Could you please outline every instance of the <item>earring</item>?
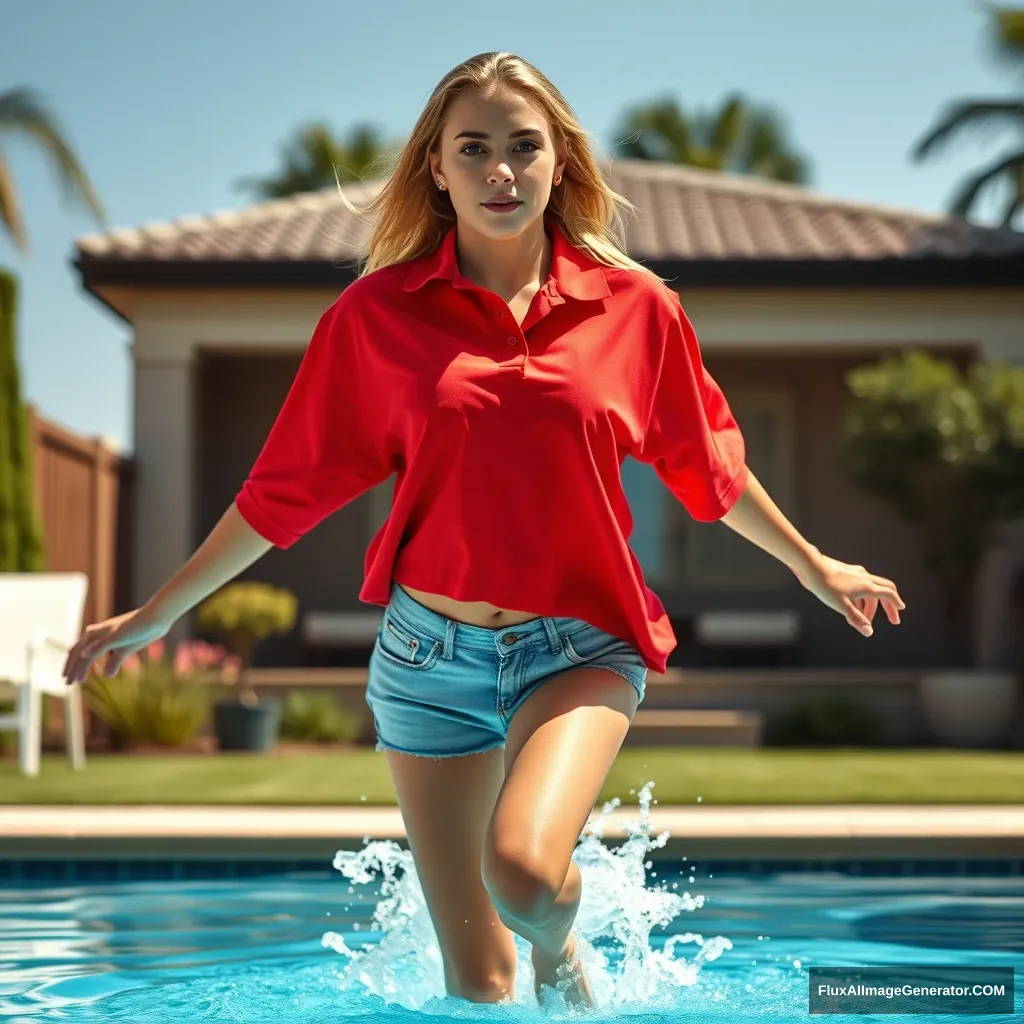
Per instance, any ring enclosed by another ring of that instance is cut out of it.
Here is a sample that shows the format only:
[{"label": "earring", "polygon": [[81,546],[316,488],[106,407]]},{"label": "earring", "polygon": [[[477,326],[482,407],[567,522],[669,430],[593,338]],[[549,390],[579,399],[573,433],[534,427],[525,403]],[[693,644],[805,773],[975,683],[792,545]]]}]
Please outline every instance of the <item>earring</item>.
[{"label": "earring", "polygon": [[444,184],[442,182],[438,181],[438,187],[439,189],[444,190],[445,188]]},{"label": "earring", "polygon": [[556,186],[560,183],[561,179],[561,175],[559,175],[559,177],[554,180],[554,185]]}]

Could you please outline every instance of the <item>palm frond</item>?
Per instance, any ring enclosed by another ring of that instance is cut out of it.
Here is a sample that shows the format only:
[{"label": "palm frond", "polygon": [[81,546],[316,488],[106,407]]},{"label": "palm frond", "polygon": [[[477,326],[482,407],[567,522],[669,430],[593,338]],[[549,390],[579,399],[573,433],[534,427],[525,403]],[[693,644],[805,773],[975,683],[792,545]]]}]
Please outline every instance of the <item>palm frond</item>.
[{"label": "palm frond", "polygon": [[709,124],[708,142],[711,147],[723,153],[733,153],[738,149],[749,114],[748,106],[741,96],[734,94],[726,99],[718,113]]},{"label": "palm frond", "polygon": [[1009,172],[1013,185],[1009,199],[1003,211],[1001,222],[1003,226],[1011,226],[1016,214],[1024,205],[1024,160],[1011,168]]},{"label": "palm frond", "polygon": [[15,245],[22,253],[29,254],[29,243],[23,220],[19,198],[9,166],[0,153],[0,220],[7,229]]},{"label": "palm frond", "polygon": [[299,193],[315,191],[332,186],[339,182],[360,181],[377,172],[400,148],[400,143],[383,141],[373,125],[364,123],[354,127],[345,139],[337,140],[324,122],[311,122],[300,126],[289,140],[279,146],[281,170],[265,177],[248,176],[234,180],[232,188],[254,192],[258,199],[281,198]]},{"label": "palm frond", "polygon": [[935,128],[914,145],[910,157],[915,161],[919,161],[936,152],[942,146],[951,142],[955,136],[969,130],[979,130],[985,128],[997,130],[1010,126],[1021,127],[1024,123],[1024,99],[1002,101],[984,100],[969,100],[957,101],[949,105],[943,118]]},{"label": "palm frond", "polygon": [[[966,179],[954,196],[950,206],[950,212],[959,217],[966,217],[983,190],[997,180],[1000,176],[1024,167],[1024,150],[1019,150],[1007,156],[1001,157],[987,167]],[[1013,180],[1017,180],[1014,174]]]},{"label": "palm frond", "polygon": [[1017,7],[1006,7],[990,5],[988,11],[990,18],[989,27],[990,47],[998,59],[1010,64],[1019,64],[1024,58],[1024,9]]},{"label": "palm frond", "polygon": [[28,135],[51,157],[57,169],[66,199],[81,202],[97,221],[106,227],[106,215],[101,201],[54,118],[34,92],[27,88],[16,88],[0,94],[0,131],[16,131]]}]

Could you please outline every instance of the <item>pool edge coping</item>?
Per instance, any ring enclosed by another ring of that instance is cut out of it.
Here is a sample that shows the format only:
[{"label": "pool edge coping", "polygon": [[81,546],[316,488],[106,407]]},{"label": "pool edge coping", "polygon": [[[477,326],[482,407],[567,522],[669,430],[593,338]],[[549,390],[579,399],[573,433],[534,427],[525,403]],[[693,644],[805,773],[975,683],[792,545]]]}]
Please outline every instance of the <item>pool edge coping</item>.
[{"label": "pool edge coping", "polygon": [[[301,858],[331,856],[338,849],[360,849],[367,838],[407,841],[398,807],[314,807],[231,805],[172,806],[0,805],[0,858],[148,856],[155,855],[182,857]],[[665,845],[650,852],[652,859],[680,856],[779,858],[1018,858],[1024,856],[1024,805],[919,805],[653,806],[647,814],[650,838],[669,832]],[[630,832],[623,826],[640,822],[640,807],[632,805],[605,814],[602,840],[613,846],[624,842]],[[598,813],[594,811],[583,831],[589,835]]]}]

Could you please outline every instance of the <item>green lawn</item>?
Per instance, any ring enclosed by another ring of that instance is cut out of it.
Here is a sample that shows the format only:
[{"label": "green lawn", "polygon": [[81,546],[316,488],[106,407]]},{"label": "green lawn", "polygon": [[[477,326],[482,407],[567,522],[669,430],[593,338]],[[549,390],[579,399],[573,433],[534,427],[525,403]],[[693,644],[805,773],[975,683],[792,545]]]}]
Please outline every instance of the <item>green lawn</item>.
[{"label": "green lawn", "polygon": [[[648,779],[657,782],[652,794],[659,804],[702,805],[751,804],[1024,803],[1024,752],[884,750],[729,749],[624,748],[615,763],[598,802],[618,796],[624,804],[636,804],[636,792]],[[62,755],[45,755],[39,777],[22,778],[13,760],[0,761],[0,804],[121,804],[394,805],[394,794],[383,753],[358,748],[350,751],[271,756],[226,753],[214,756],[161,756],[91,755],[84,773],[73,773]]]}]

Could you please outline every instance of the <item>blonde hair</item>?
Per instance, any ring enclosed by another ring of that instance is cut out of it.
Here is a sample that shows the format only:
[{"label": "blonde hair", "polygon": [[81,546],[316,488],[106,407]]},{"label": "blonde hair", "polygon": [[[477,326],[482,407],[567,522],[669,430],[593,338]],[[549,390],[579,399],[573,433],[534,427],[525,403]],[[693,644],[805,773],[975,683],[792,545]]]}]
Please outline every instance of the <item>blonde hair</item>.
[{"label": "blonde hair", "polygon": [[436,187],[427,154],[437,152],[450,105],[456,97],[472,90],[486,91],[494,87],[510,87],[529,95],[544,112],[555,135],[555,144],[564,148],[566,162],[560,186],[553,188],[544,216],[557,223],[568,241],[605,266],[637,270],[658,277],[650,269],[627,256],[622,243],[622,210],[636,211],[632,203],[609,187],[601,174],[590,147],[588,136],[565,98],[541,71],[519,56],[504,52],[486,52],[469,58],[448,72],[435,88],[404,146],[393,156],[382,158],[390,163],[382,189],[365,208],[354,207],[337,181],[343,204],[358,217],[377,216],[358,278],[390,265],[434,252],[457,219],[449,195]]}]

